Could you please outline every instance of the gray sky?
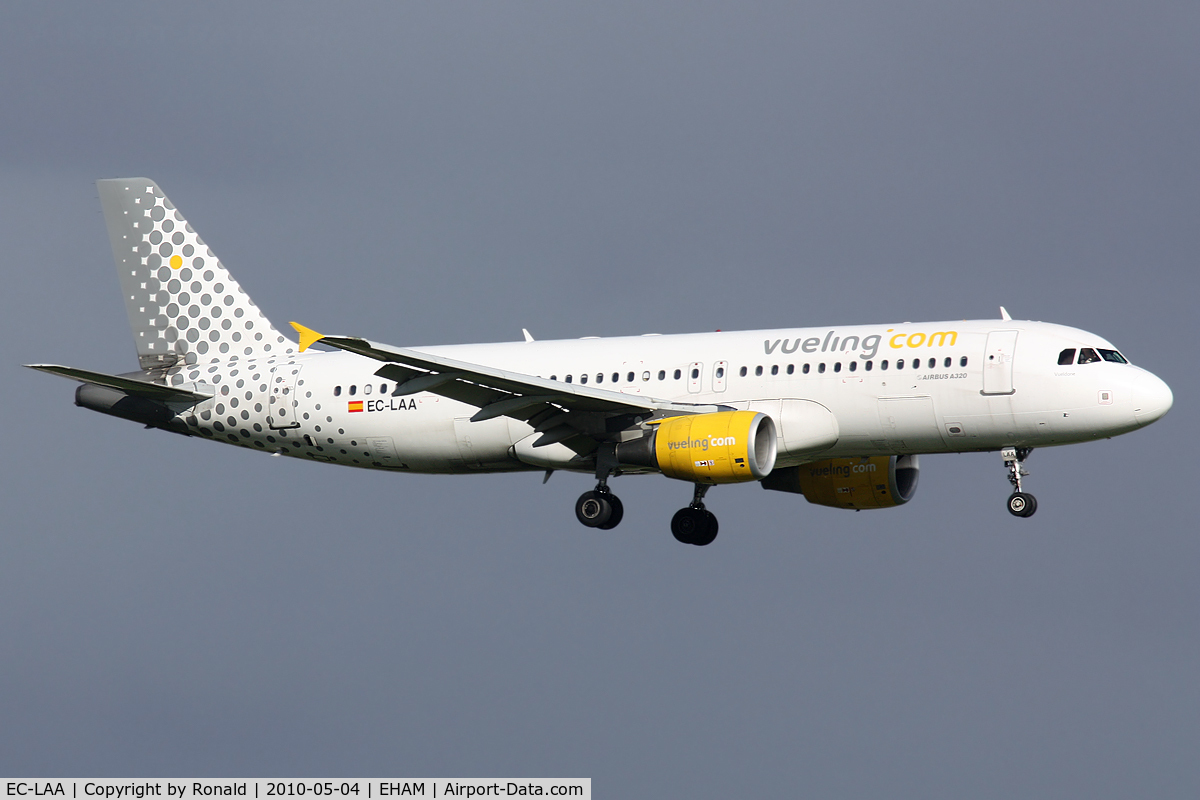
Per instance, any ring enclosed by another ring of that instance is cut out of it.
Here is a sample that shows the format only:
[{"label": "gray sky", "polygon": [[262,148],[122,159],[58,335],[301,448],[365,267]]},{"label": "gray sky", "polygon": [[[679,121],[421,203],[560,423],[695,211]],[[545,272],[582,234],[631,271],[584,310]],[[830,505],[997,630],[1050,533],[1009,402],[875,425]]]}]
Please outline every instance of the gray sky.
[{"label": "gray sky", "polygon": [[[1200,7],[1195,3],[872,3],[346,4],[6,4],[0,14],[0,230],[8,290],[0,294],[0,396],[8,425],[0,545],[0,773],[55,776],[592,776],[597,797],[793,795],[828,797],[1195,796],[1200,790],[1200,548],[1195,503],[1197,261],[1200,257]],[[571,513],[585,476],[404,477],[333,468],[207,445],[73,408],[72,385],[16,366],[39,360],[117,372],[137,367],[93,180],[141,174],[156,179],[271,319],[407,345],[595,335],[991,317],[1003,303],[1015,316],[1077,325],[1108,338],[1174,388],[1175,410],[1151,428],[1110,441],[1035,452],[1028,463],[1038,516],[1016,521],[1003,509],[1008,487],[998,454],[926,457],[916,500],[901,508],[854,515],[744,485],[709,494],[723,531],[712,548],[679,547],[666,526],[691,489],[659,477],[617,479],[627,517],[611,534],[582,529]]]}]

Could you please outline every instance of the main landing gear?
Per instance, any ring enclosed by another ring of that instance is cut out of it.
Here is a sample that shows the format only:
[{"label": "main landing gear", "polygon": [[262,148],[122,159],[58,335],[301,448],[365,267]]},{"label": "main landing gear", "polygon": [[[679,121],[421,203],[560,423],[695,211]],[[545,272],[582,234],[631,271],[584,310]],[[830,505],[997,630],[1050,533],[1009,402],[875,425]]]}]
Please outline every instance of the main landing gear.
[{"label": "main landing gear", "polygon": [[615,451],[609,448],[601,448],[597,455],[597,467],[596,471],[597,485],[593,491],[585,492],[578,498],[575,508],[577,518],[584,526],[606,530],[614,529],[623,519],[623,505],[617,496],[608,488],[607,481],[610,474],[620,474],[616,468]]},{"label": "main landing gear", "polygon": [[583,493],[576,502],[575,510],[578,519],[584,526],[606,530],[615,528],[623,518],[623,506],[619,498],[609,490],[606,484],[602,482],[595,490]]},{"label": "main landing gear", "polygon": [[1007,499],[1007,507],[1010,513],[1019,517],[1030,517],[1037,511],[1037,499],[1031,494],[1027,493],[1022,490],[1021,478],[1029,474],[1023,467],[1023,462],[1032,451],[1032,448],[1026,448],[1006,447],[1001,450],[1001,454],[1009,473],[1008,478],[1014,489],[1013,494]]},{"label": "main landing gear", "polygon": [[710,545],[718,535],[718,519],[703,505],[703,498],[710,486],[702,484],[696,484],[692,503],[675,514],[671,522],[671,529],[674,536],[681,543],[702,546]]},{"label": "main landing gear", "polygon": [[[717,518],[703,505],[703,497],[710,486],[696,484],[692,503],[675,514],[671,522],[672,535],[681,543],[706,547],[715,540],[719,528]],[[615,528],[623,519],[623,504],[608,487],[606,478],[601,478],[594,490],[583,493],[578,499],[575,506],[576,518],[587,527],[608,530]]]},{"label": "main landing gear", "polygon": [[[620,500],[612,493],[607,484],[608,476],[621,474],[611,445],[598,450],[596,471],[597,485],[592,491],[584,492],[578,499],[575,506],[576,518],[586,527],[607,530],[615,528],[623,519],[623,506]],[[677,512],[672,519],[671,528],[674,537],[681,543],[705,546],[714,542],[718,532],[718,523],[716,517],[704,507],[703,499],[710,485],[696,484],[691,504]]]}]

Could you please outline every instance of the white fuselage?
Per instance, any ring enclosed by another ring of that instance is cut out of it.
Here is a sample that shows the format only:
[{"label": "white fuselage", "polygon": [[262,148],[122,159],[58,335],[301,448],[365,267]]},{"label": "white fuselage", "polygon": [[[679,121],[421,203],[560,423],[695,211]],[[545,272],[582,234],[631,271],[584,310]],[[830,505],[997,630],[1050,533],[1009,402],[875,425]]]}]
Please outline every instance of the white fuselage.
[{"label": "white fuselage", "polygon": [[[744,407],[753,402],[795,398],[820,403],[837,418],[838,442],[818,457],[954,452],[1068,444],[1126,433],[1159,418],[1171,405],[1170,391],[1161,380],[1135,365],[1105,361],[1059,366],[1059,353],[1068,348],[1115,348],[1093,333],[1049,323],[998,320],[787,329],[426,347],[422,352],[540,377],[676,402]],[[532,426],[507,416],[471,423],[477,408],[430,393],[395,396],[395,383],[374,375],[381,363],[348,352],[308,352],[303,354],[184,367],[172,372],[169,382],[216,394],[213,399],[179,416],[192,432],[246,447],[352,466],[443,473],[533,469],[547,464],[518,458],[516,445],[534,434]],[[790,463],[782,452],[779,465]]]}]

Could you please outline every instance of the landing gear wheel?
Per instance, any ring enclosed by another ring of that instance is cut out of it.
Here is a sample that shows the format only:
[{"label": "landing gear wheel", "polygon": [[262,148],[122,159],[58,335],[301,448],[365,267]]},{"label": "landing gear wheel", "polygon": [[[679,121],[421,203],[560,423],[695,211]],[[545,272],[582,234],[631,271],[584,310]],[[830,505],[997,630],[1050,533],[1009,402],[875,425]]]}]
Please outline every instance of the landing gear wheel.
[{"label": "landing gear wheel", "polygon": [[702,512],[705,518],[705,522],[702,533],[698,533],[693,540],[693,544],[699,546],[706,546],[712,543],[717,536],[719,527],[717,519],[710,511],[703,509]]},{"label": "landing gear wheel", "polygon": [[688,507],[679,510],[673,517],[671,523],[671,530],[674,537],[680,542],[686,544],[691,544],[697,528],[704,523],[699,510]]},{"label": "landing gear wheel", "polygon": [[1009,512],[1015,516],[1024,517],[1030,517],[1036,512],[1037,506],[1036,498],[1030,494],[1022,492],[1015,492],[1008,498],[1007,505]]},{"label": "landing gear wheel", "polygon": [[615,505],[611,502],[613,496],[594,491],[584,492],[578,499],[575,509],[578,520],[587,527],[596,528],[601,528],[611,521]]},{"label": "landing gear wheel", "polygon": [[607,522],[596,526],[600,529],[605,530],[610,530],[616,527],[621,521],[623,517],[623,504],[616,495],[608,494],[606,497],[611,506],[611,514]]},{"label": "landing gear wheel", "polygon": [[1022,478],[1029,474],[1022,464],[1032,451],[1032,448],[1004,447],[1001,451],[1001,455],[1009,474],[1008,479],[1013,487],[1013,494],[1008,498],[1007,505],[1009,512],[1015,516],[1022,517],[1030,517],[1037,511],[1037,502],[1034,496],[1023,491]]},{"label": "landing gear wheel", "polygon": [[674,516],[671,523],[671,529],[674,536],[681,543],[703,546],[710,544],[715,540],[718,530],[718,523],[716,517],[710,512],[702,508],[687,507],[679,510]]}]

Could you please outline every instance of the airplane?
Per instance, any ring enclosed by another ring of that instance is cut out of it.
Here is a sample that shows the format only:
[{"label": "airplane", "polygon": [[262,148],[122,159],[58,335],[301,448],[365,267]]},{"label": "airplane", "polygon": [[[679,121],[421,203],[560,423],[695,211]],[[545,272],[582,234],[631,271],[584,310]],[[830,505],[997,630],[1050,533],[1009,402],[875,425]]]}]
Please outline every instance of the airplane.
[{"label": "airplane", "polygon": [[1090,441],[1136,430],[1164,416],[1174,403],[1167,383],[1131,362],[1113,345],[1093,333],[1062,325],[1014,319],[1001,307],[1001,319],[820,327],[539,341],[523,330],[523,341],[414,348],[319,333],[293,321],[296,339],[286,337],[267,319],[157,185],[147,178],[99,180],[97,186],[141,369],[117,375],[43,363],[25,366],[78,381],[75,405],[154,428],[278,455],[352,467],[400,472],[463,474],[518,471],[569,471],[593,475],[597,484],[575,502],[576,517],[587,528],[616,528],[625,510],[608,482],[619,475],[657,473],[693,485],[692,501],[672,517],[671,532],[680,543],[704,546],[714,542],[720,526],[703,501],[712,485],[758,482],[765,489],[799,494],[813,504],[857,510],[903,506],[917,491],[920,454],[999,451],[1012,489],[1006,508],[1016,518],[1034,515],[1038,502],[1023,486],[1024,462],[1034,448]]}]

